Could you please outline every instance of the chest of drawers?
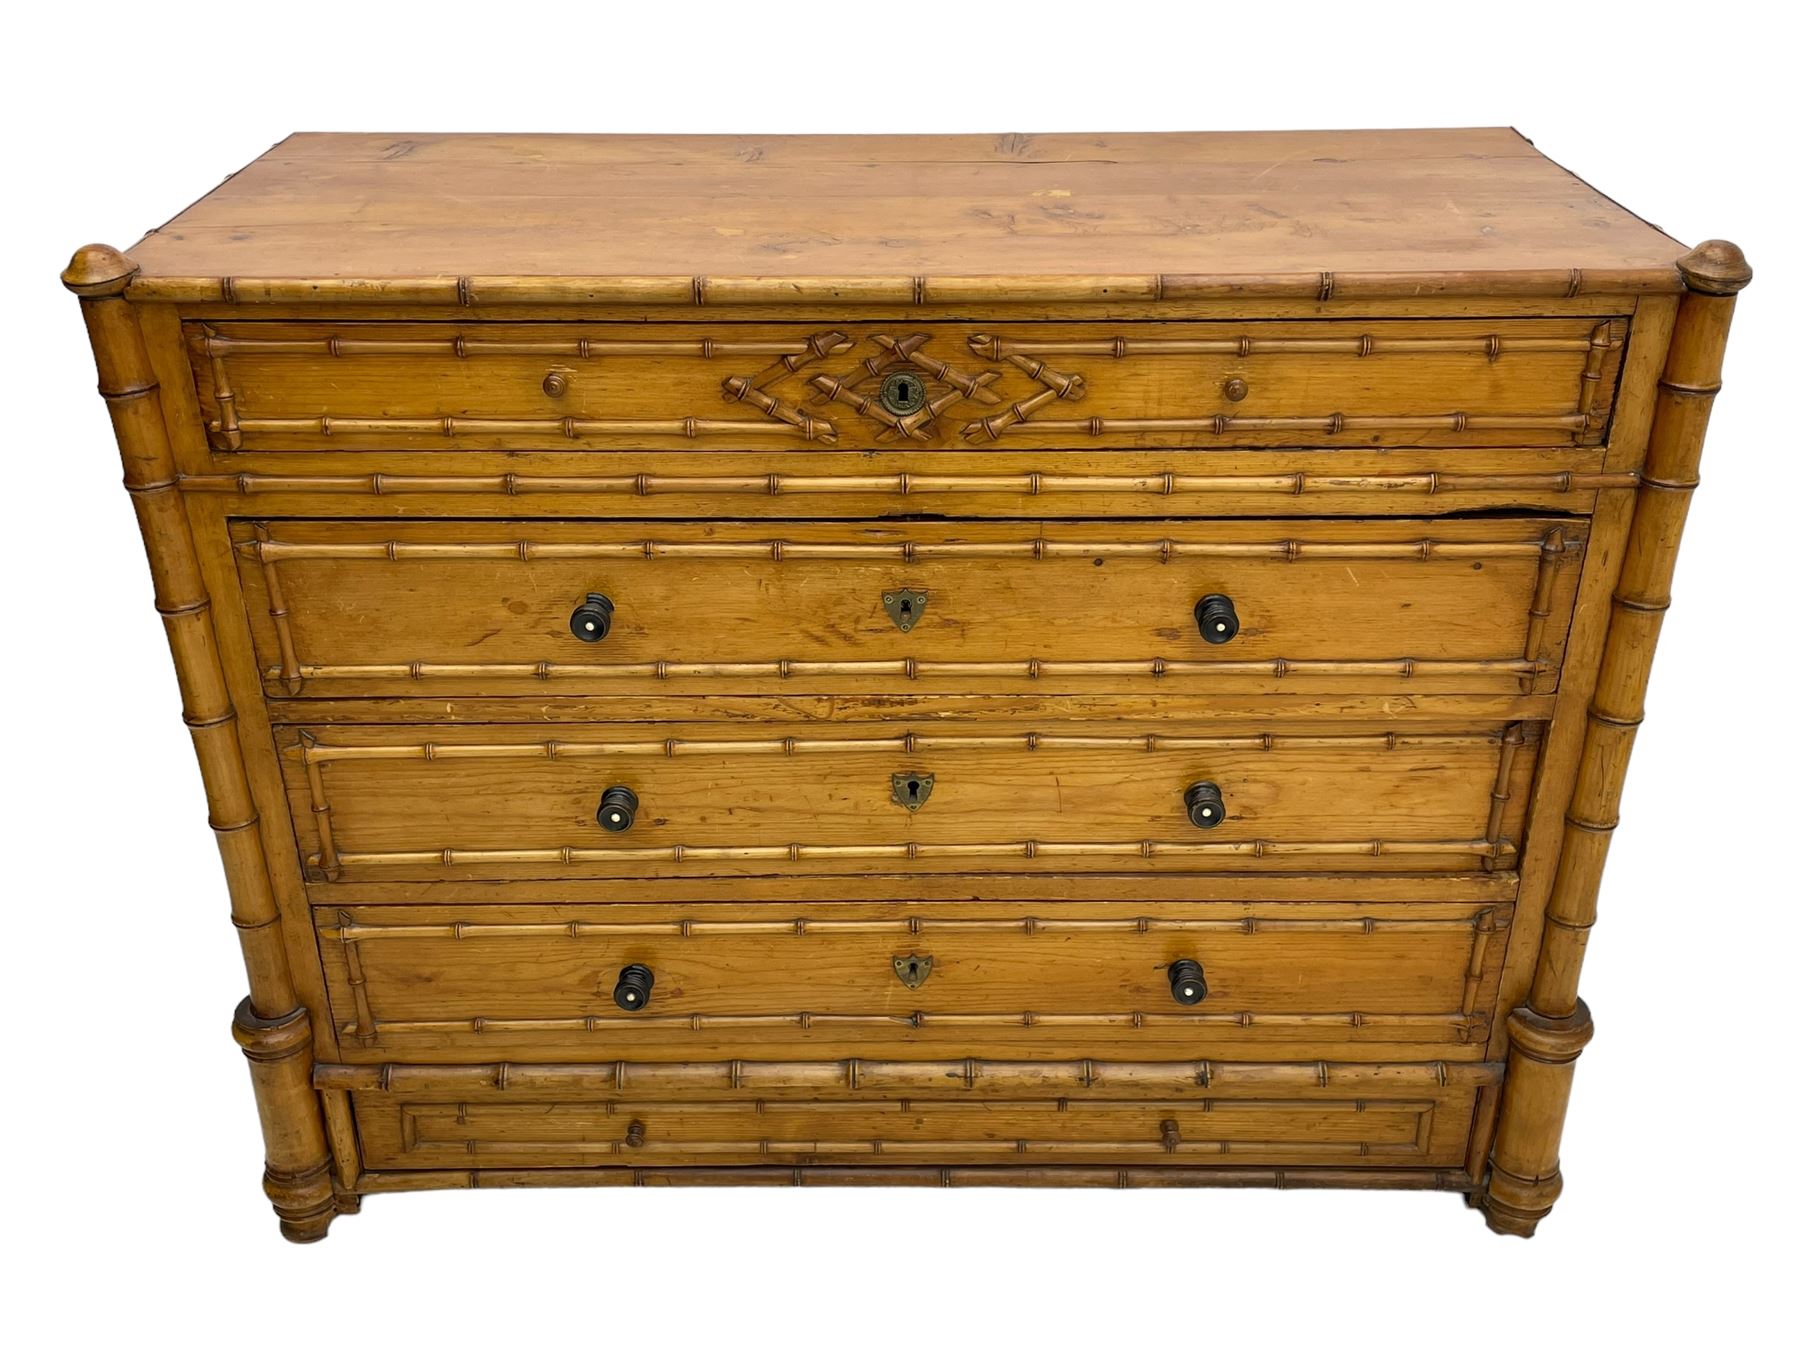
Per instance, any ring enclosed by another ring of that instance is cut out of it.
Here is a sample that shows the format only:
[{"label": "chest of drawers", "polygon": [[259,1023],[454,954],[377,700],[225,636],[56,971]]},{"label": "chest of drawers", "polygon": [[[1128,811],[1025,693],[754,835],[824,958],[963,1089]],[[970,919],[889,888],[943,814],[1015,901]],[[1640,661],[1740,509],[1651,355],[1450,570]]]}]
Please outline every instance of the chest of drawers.
[{"label": "chest of drawers", "polygon": [[1529,1235],[1561,1190],[1558,1145],[1575,1061],[1592,1029],[1576,983],[1735,297],[1751,272],[1729,243],[1685,249],[1547,161],[1511,131],[1230,135],[724,138],[304,135],[288,139],[127,253],[86,246],[63,275],[83,307],[217,831],[251,989],[233,1024],[249,1061],[282,1232],[309,1241],[369,1193],[480,1186],[750,1184],[1417,1187],[1465,1193],[1497,1231]]}]

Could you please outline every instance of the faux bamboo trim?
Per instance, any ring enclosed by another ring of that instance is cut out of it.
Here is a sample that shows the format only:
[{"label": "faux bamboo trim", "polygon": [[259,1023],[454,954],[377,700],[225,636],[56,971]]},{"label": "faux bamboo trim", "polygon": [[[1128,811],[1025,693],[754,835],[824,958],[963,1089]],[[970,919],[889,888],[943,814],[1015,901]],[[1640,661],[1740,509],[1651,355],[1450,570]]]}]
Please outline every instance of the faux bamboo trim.
[{"label": "faux bamboo trim", "polygon": [[[1541,654],[1547,635],[1547,623],[1552,613],[1552,592],[1559,566],[1580,550],[1571,547],[1562,528],[1557,526],[1548,532],[1541,543],[1540,564],[1529,609],[1524,654],[1528,659],[1535,659]],[[1532,693],[1534,681],[1521,679],[1521,692]]]},{"label": "faux bamboo trim", "polygon": [[1397,1063],[1306,1061],[1302,1062],[1046,1060],[887,1060],[852,1058],[838,1060],[677,1062],[620,1061],[562,1064],[503,1062],[451,1065],[395,1063],[314,1065],[313,1084],[319,1089],[393,1094],[570,1091],[625,1097],[678,1090],[717,1093],[723,1097],[756,1093],[838,1091],[851,1095],[956,1095],[964,1092],[1031,1097],[1089,1095],[1131,1100],[1139,1096],[1190,1095],[1277,1091],[1282,1095],[1353,1093],[1363,1088],[1384,1094],[1498,1084],[1504,1072],[1501,1063],[1432,1061]]},{"label": "faux bamboo trim", "polygon": [[636,276],[529,276],[437,275],[377,278],[133,276],[127,292],[132,300],[240,305],[313,303],[474,307],[516,305],[645,305],[695,307],[746,305],[901,306],[978,303],[1089,303],[1248,299],[1331,301],[1463,296],[1573,298],[1579,296],[1680,292],[1684,282],[1674,267],[1433,272],[1315,271],[1268,274],[1144,274],[1112,277],[1017,275],[951,277],[793,276],[764,277]]},{"label": "faux bamboo trim", "polygon": [[[920,860],[1004,857],[1030,859],[1118,857],[1139,859],[1223,857],[1425,857],[1465,855],[1474,858],[1512,859],[1517,851],[1511,840],[1394,840],[1300,841],[1258,839],[1241,841],[1184,842],[1148,840],[1075,842],[1030,840],[969,843],[818,844],[799,842],[765,845],[676,845],[629,848],[556,847],[497,849],[442,849],[362,852],[338,851],[339,867],[460,867],[506,865],[572,866],[585,864],[786,861]],[[322,867],[317,853],[307,857],[309,867]]]},{"label": "faux bamboo trim", "polygon": [[1107,919],[1023,918],[1013,919],[910,916],[893,919],[849,919],[815,918],[732,920],[701,919],[492,923],[469,921],[405,924],[364,923],[340,909],[336,925],[319,928],[321,938],[352,943],[375,940],[537,938],[555,936],[575,938],[658,937],[685,939],[741,936],[918,935],[937,933],[1014,933],[1027,936],[1098,932],[1143,935],[1166,933],[1226,933],[1244,935],[1305,932],[1350,935],[1435,931],[1442,928],[1463,928],[1487,936],[1510,925],[1510,916],[1489,907],[1470,917],[1449,919],[1397,919],[1376,915],[1338,919],[1296,919],[1249,916],[1239,919],[1206,920],[1147,917]]},{"label": "faux bamboo trim", "polygon": [[1602,352],[1611,345],[1609,321],[1601,323],[1588,338],[1550,337],[1505,337],[1495,334],[1460,336],[1373,335],[1368,333],[1326,337],[1266,337],[1249,335],[1145,339],[1125,336],[1071,340],[1050,340],[975,334],[966,339],[971,351],[985,359],[996,360],[1070,356],[1087,356],[1119,359],[1175,355],[1225,355],[1247,360],[1259,355],[1284,354],[1365,358],[1403,352],[1420,352],[1479,355],[1494,363],[1507,353],[1534,352]]},{"label": "faux bamboo trim", "polygon": [[993,493],[1035,497],[1059,493],[1092,493],[1162,497],[1254,493],[1293,496],[1363,493],[1435,496],[1463,493],[1550,493],[1560,495],[1639,486],[1636,473],[1525,473],[1449,474],[1437,472],[1341,475],[1295,473],[1256,475],[1137,474],[1105,475],[1031,472],[998,474],[924,474],[906,472],[826,475],[801,474],[549,476],[508,473],[495,475],[278,475],[253,473],[181,476],[179,484],[183,491],[248,495],[297,493],[366,495],[457,494],[524,496],[540,494],[653,496],[690,494],[767,496],[859,494],[917,496]]},{"label": "faux bamboo trim", "polygon": [[[1044,433],[1095,438],[1111,435],[1163,433],[1199,433],[1221,437],[1233,432],[1292,431],[1331,437],[1345,433],[1429,430],[1441,430],[1456,433],[1491,431],[1563,430],[1580,439],[1592,430],[1591,418],[1583,413],[1503,414],[1471,414],[1459,411],[1417,415],[1345,415],[1340,412],[1287,416],[1247,416],[1220,413],[1205,417],[1040,419],[1033,415],[1043,404],[1064,396],[1049,388],[1042,394],[1015,403],[1001,414],[971,422],[962,431],[966,440],[997,441],[1009,427],[1029,423],[1033,430]],[[246,430],[257,425],[245,420]]]},{"label": "faux bamboo trim", "polygon": [[299,741],[299,748],[305,765],[310,807],[314,817],[315,828],[319,842],[319,866],[329,880],[336,880],[341,869],[334,836],[331,814],[332,809],[327,795],[320,766],[323,761],[313,755],[318,746],[312,732],[301,731]]},{"label": "faux bamboo trim", "polygon": [[[1155,1155],[1216,1157],[1303,1153],[1337,1158],[1408,1158],[1424,1152],[1418,1140],[1389,1144],[1343,1141],[1309,1141],[1303,1145],[1275,1140],[1161,1140],[963,1139],[945,1141],[875,1138],[856,1140],[776,1140],[760,1139],[705,1141],[560,1141],[538,1144],[509,1143],[505,1150],[516,1154],[535,1150],[556,1156],[605,1154],[618,1156],[737,1157],[748,1155],[782,1158],[896,1157],[944,1155],[1007,1156],[1105,1155],[1110,1156]],[[436,1152],[479,1153],[479,1140],[465,1144],[443,1144]],[[1418,1104],[1425,1120],[1429,1122],[1429,1104]]]},{"label": "faux bamboo trim", "polygon": [[832,443],[836,432],[830,422],[796,413],[800,421],[686,417],[654,419],[570,417],[559,418],[425,417],[239,417],[240,432],[281,434],[440,435],[448,439],[472,435],[514,435],[577,440],[588,436],[669,437],[695,440],[710,437],[788,436],[798,429],[804,439]]},{"label": "faux bamboo trim", "polygon": [[[799,429],[804,440],[835,443],[836,428],[827,420],[812,417],[762,396],[769,421],[693,417],[654,419],[571,417],[560,418],[319,416],[315,417],[238,417],[239,433],[441,436],[449,440],[464,436],[522,436],[577,440],[593,436],[664,437],[690,439],[776,434],[786,436]],[[1196,418],[1032,420],[1043,395],[1013,404],[1005,413],[971,422],[963,430],[965,438],[995,441],[1011,426],[1029,421],[1035,431],[1090,437],[1160,432],[1224,435],[1234,432],[1289,431],[1335,436],[1343,433],[1434,430],[1455,432],[1562,430],[1578,435],[1588,432],[1591,418],[1581,413],[1507,414],[1470,414],[1458,411],[1421,415],[1344,415],[1340,411],[1310,415],[1250,417],[1221,414]],[[894,431],[907,434],[901,422],[870,401],[853,395],[858,412],[879,417]],[[852,392],[838,385],[831,398]]]},{"label": "faux bamboo trim", "polygon": [[[587,337],[499,338],[458,334],[426,337],[373,337],[335,333],[312,337],[227,336],[208,326],[201,329],[196,345],[209,357],[220,359],[232,355],[301,355],[343,358],[372,355],[433,355],[469,359],[494,356],[539,356],[583,360],[643,355],[718,358],[758,357],[781,362],[781,373],[791,373],[828,356],[842,355],[856,344],[841,332],[822,333],[803,340],[744,342],[705,338],[611,340]],[[974,334],[966,340],[972,353],[990,361],[1052,356],[1141,357],[1175,355],[1227,355],[1242,358],[1279,354],[1365,358],[1407,352],[1481,355],[1494,362],[1513,352],[1606,352],[1612,344],[1611,320],[1600,323],[1590,337],[1524,337],[1493,334],[1449,337],[1402,334],[1296,338],[1237,335],[1172,339],[1111,338],[1053,341]],[[877,334],[872,340],[887,348],[887,359],[865,363],[869,375],[901,362],[924,366],[927,372],[974,398],[995,379],[965,376],[915,350],[930,334],[916,334],[902,340]]]},{"label": "faux bamboo trim", "polygon": [[781,1028],[820,1029],[847,1028],[901,1030],[952,1028],[1064,1029],[1069,1028],[1191,1029],[1228,1028],[1243,1030],[1290,1028],[1379,1033],[1414,1029],[1437,1030],[1443,1039],[1465,1044],[1485,1036],[1490,1021],[1485,1013],[1363,1013],[1358,1011],[1298,1013],[1253,1013],[1247,1010],[1200,1013],[1148,1013],[1138,1010],[1103,1013],[1069,1013],[1018,1011],[953,1013],[916,1010],[909,1013],[854,1012],[818,1013],[807,1011],[760,1014],[632,1014],[553,1017],[474,1016],[435,1019],[358,1019],[340,1025],[340,1031],[368,1046],[387,1034],[541,1034],[557,1032],[614,1032],[631,1028],[704,1031]]},{"label": "faux bamboo trim", "polygon": [[[1313,749],[1390,751],[1413,748],[1463,746],[1500,746],[1502,750],[1501,787],[1510,769],[1510,751],[1523,742],[1523,731],[1515,724],[1504,733],[1438,734],[1396,732],[1329,735],[1266,733],[1232,736],[1091,735],[1085,736],[1037,733],[950,735],[909,731],[901,735],[869,738],[791,736],[766,740],[688,739],[672,738],[611,741],[546,740],[529,742],[342,745],[321,743],[313,733],[305,733],[289,752],[309,766],[346,761],[395,760],[567,760],[636,756],[673,758],[697,756],[784,756],[848,753],[940,754],[960,751],[1125,750],[1155,753],[1218,750],[1251,750],[1271,753]],[[1490,818],[1490,838],[1498,821]],[[1498,812],[1506,798],[1497,796]]]},{"label": "faux bamboo trim", "polygon": [[[239,552],[264,565],[290,560],[435,561],[637,560],[659,558],[747,559],[776,562],[875,559],[915,562],[944,558],[992,559],[1135,558],[1168,561],[1180,558],[1266,559],[1280,561],[1375,560],[1456,561],[1545,557],[1550,545],[1546,540],[1488,540],[1324,541],[1283,538],[1265,541],[1222,541],[1203,538],[1117,541],[1048,539],[1038,532],[1013,540],[972,542],[864,541],[799,542],[779,539],[740,541],[643,540],[614,542],[546,542],[524,539],[487,542],[439,541],[295,542],[260,536],[236,545]],[[1564,549],[1561,530],[1555,530],[1558,552]]]},{"label": "faux bamboo trim", "polygon": [[1109,1189],[1222,1188],[1428,1190],[1468,1193],[1475,1185],[1467,1171],[1375,1168],[1111,1167],[1036,1164],[1030,1167],[980,1166],[931,1167],[855,1166],[629,1167],[372,1171],[361,1173],[358,1190],[363,1194],[449,1189],[508,1189],[556,1186],[861,1186],[1102,1188]]},{"label": "faux bamboo trim", "polygon": [[[686,678],[791,678],[837,676],[896,676],[911,680],[941,678],[1026,678],[1234,676],[1265,676],[1279,679],[1330,676],[1392,677],[1401,679],[1485,675],[1538,676],[1554,669],[1550,662],[1519,659],[1444,660],[1397,658],[1369,660],[1332,660],[1188,661],[1159,658],[1116,661],[1045,660],[1037,657],[1006,661],[965,661],[900,658],[889,660],[714,662],[572,663],[550,662],[406,662],[351,664],[303,664],[298,668],[302,680],[351,679],[522,679],[595,678],[668,680]],[[280,679],[279,668],[267,672],[271,679]]]},{"label": "faux bamboo trim", "polygon": [[[1492,841],[1499,841],[1506,808],[1511,796],[1511,777],[1518,749],[1525,741],[1525,729],[1522,723],[1511,723],[1499,739],[1500,748],[1488,819],[1484,837]],[[1484,870],[1494,870],[1495,859],[1490,857],[1483,860]]]},{"label": "faux bamboo trim", "polygon": [[844,332],[831,331],[789,341],[731,341],[712,337],[616,340],[587,337],[496,338],[488,336],[459,334],[440,337],[373,337],[335,333],[313,337],[278,337],[226,335],[209,326],[201,328],[197,345],[210,357],[220,359],[232,355],[302,355],[341,358],[375,355],[436,355],[467,359],[497,356],[540,356],[574,360],[595,360],[625,356],[682,356],[710,359],[753,357],[772,363],[770,374],[791,374],[825,357],[845,354],[854,344]]}]

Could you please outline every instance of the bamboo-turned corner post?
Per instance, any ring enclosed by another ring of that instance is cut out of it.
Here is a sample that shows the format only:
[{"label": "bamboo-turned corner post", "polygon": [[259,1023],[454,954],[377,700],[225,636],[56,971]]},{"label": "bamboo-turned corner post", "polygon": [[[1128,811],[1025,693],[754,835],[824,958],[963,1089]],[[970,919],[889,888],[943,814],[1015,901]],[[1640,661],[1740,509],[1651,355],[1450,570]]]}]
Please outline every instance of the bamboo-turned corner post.
[{"label": "bamboo-turned corner post", "polygon": [[319,1099],[311,1086],[312,1036],[307,1012],[299,1003],[288,966],[272,886],[196,547],[181,498],[175,458],[138,316],[124,294],[138,268],[128,257],[102,244],[80,248],[61,277],[79,298],[98,370],[100,393],[107,403],[150,567],[157,610],[162,615],[224,869],[248,976],[249,995],[236,1011],[233,1031],[247,1056],[265,1140],[265,1186],[287,1238],[302,1242],[322,1239],[336,1211]]},{"label": "bamboo-turned corner post", "polygon": [[1676,552],[1697,474],[1709,413],[1718,387],[1735,297],[1753,275],[1740,249],[1724,241],[1707,241],[1678,260],[1685,286],[1658,389],[1656,407],[1566,823],[1565,839],[1547,909],[1545,928],[1528,1002],[1508,1017],[1510,1047],[1498,1128],[1481,1204],[1491,1229],[1528,1238],[1560,1194],[1559,1149],[1576,1059],[1593,1034],[1592,1020],[1576,989],[1589,931],[1596,917],[1599,884],[1636,729],[1642,719],[1645,689],[1658,634],[1668,604]]}]

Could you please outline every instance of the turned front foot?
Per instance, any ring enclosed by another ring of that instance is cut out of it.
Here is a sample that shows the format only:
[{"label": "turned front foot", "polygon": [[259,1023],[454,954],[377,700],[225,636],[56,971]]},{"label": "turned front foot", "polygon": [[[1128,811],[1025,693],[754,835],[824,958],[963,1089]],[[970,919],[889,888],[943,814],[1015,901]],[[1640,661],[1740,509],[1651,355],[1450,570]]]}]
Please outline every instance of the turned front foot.
[{"label": "turned front foot", "polygon": [[284,1175],[271,1168],[265,1170],[263,1187],[277,1214],[281,1235],[292,1243],[315,1243],[326,1236],[332,1221],[342,1211],[338,1196],[333,1193],[327,1167],[322,1165],[317,1170],[297,1175]]},{"label": "turned front foot", "polygon": [[1492,1167],[1486,1186],[1474,1202],[1481,1211],[1490,1230],[1500,1234],[1529,1238],[1534,1235],[1539,1222],[1549,1213],[1562,1189],[1561,1172],[1556,1172],[1545,1178],[1529,1179],[1519,1177]]},{"label": "turned front foot", "polygon": [[1568,1015],[1550,1017],[1529,1008],[1517,1008],[1507,1020],[1510,1048],[1494,1149],[1479,1200],[1489,1228],[1498,1233],[1529,1238],[1560,1195],[1563,1184],[1557,1157],[1576,1059],[1593,1035],[1593,1024],[1587,1006],[1578,1000]]},{"label": "turned front foot", "polygon": [[265,1143],[266,1165],[263,1186],[279,1218],[282,1236],[301,1244],[322,1239],[340,1208],[331,1178],[330,1163],[318,1097],[310,1082],[312,1064],[310,1022],[303,1007],[274,1018],[259,1017],[247,999],[237,1008],[232,1031],[248,1060]]}]

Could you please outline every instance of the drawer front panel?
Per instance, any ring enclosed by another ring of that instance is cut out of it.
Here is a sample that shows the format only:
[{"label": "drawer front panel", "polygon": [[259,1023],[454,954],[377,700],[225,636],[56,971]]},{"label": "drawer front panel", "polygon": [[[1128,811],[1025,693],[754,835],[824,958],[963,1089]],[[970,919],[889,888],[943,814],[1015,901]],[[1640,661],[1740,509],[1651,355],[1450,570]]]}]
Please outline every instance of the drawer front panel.
[{"label": "drawer front panel", "polygon": [[[375,1081],[350,1090],[364,1166],[377,1169],[716,1166],[774,1163],[798,1167],[867,1164],[1200,1166],[1460,1169],[1496,1078],[1493,1065],[1357,1064],[1134,1063],[1094,1060],[1029,1064],[960,1059],[952,1061],[645,1065],[620,1063],[592,1070],[475,1065],[464,1084],[422,1066],[385,1065],[366,1071]],[[716,1079],[720,1086],[707,1094],[661,1095],[657,1085]],[[366,1077],[350,1066],[329,1066],[320,1075],[330,1089]],[[784,1085],[818,1080],[837,1084],[801,1095]]]},{"label": "drawer front panel", "polygon": [[1607,429],[1626,321],[1585,318],[1060,324],[894,323],[821,325],[262,323],[189,324],[188,334],[197,390],[217,450],[773,449],[1312,446],[1562,446],[1598,444]]},{"label": "drawer front panel", "polygon": [[283,762],[306,865],[314,879],[342,881],[751,874],[844,870],[1459,871],[1514,863],[1537,743],[1525,723],[1436,732],[1357,729],[1238,733],[1166,723],[1047,724],[1034,731],[880,725],[790,736],[713,726],[318,728],[293,731]]},{"label": "drawer front panel", "polygon": [[1511,907],[1468,903],[1131,905],[1024,905],[602,906],[510,907],[376,906],[317,909],[316,917],[340,1053],[349,1060],[510,1058],[575,1059],[902,1053],[1066,1053],[1074,1045],[1111,1053],[1302,1054],[1430,1045],[1449,1057],[1476,1055],[1485,1042]]},{"label": "drawer front panel", "polygon": [[[1574,519],[1541,520],[894,525],[481,522],[236,522],[233,530],[256,650],[270,697],[527,693],[537,696],[650,693],[1259,691],[1544,692],[1554,688],[1586,529]],[[1210,595],[1227,599],[1233,633],[1201,609]]]}]

